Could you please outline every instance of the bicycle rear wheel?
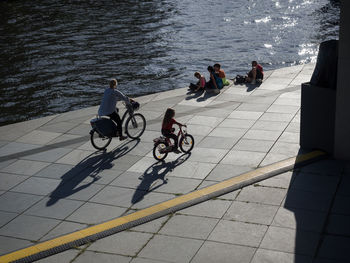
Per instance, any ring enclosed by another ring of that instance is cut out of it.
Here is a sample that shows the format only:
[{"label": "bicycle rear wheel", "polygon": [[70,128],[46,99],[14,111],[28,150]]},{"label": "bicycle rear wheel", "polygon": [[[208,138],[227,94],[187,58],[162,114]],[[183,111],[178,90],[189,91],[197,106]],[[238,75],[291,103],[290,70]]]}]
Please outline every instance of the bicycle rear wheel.
[{"label": "bicycle rear wheel", "polygon": [[167,157],[168,153],[165,149],[168,147],[167,143],[163,142],[157,142],[154,146],[153,151],[153,155],[156,160],[163,160]]},{"label": "bicycle rear wheel", "polygon": [[180,149],[183,151],[181,152],[187,153],[191,151],[193,149],[194,145],[194,139],[192,135],[188,134],[184,135],[186,136],[181,137],[179,144],[180,144]]},{"label": "bicycle rear wheel", "polygon": [[145,130],[146,126],[146,121],[143,115],[139,113],[136,113],[128,118],[126,121],[125,127],[125,131],[129,138],[136,139],[138,138],[142,135]]},{"label": "bicycle rear wheel", "polygon": [[110,143],[112,139],[112,137],[107,137],[100,134],[95,130],[93,130],[90,132],[91,136],[90,139],[93,146],[95,148],[98,150],[104,150]]}]

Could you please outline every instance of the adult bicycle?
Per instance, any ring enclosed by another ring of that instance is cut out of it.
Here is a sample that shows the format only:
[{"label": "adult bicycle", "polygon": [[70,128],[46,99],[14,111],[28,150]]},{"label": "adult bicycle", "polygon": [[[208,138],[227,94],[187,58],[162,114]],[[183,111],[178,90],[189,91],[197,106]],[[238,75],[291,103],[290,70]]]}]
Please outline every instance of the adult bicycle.
[{"label": "adult bicycle", "polygon": [[[117,131],[117,127],[115,122],[107,116],[97,116],[97,118],[92,119],[90,122],[92,129],[90,132],[90,139],[93,146],[95,148],[98,150],[103,150],[110,144],[113,137],[119,137],[120,135]],[[126,110],[122,117],[122,125],[124,126],[126,135],[132,139],[136,139],[140,137],[144,133],[146,126],[146,120],[144,116],[139,113],[135,113],[139,108],[139,103],[134,101],[129,104],[125,104]]]}]

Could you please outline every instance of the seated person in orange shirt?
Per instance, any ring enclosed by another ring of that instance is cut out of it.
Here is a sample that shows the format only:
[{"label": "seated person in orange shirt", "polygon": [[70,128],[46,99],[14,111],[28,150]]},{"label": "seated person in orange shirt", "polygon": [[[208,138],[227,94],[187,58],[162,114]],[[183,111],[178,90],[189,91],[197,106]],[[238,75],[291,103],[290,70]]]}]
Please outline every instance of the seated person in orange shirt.
[{"label": "seated person in orange shirt", "polygon": [[222,79],[223,83],[224,87],[225,86],[229,85],[229,83],[226,78],[226,76],[224,70],[221,69],[221,65],[217,63],[215,64],[214,65],[215,73]]}]

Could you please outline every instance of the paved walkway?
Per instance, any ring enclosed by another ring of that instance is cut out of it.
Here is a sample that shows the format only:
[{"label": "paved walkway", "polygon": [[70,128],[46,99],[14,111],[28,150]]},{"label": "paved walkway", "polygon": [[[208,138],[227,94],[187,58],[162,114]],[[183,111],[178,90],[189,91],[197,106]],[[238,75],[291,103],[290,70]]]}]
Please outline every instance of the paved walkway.
[{"label": "paved walkway", "polygon": [[[138,98],[142,106],[141,111],[147,119],[147,128],[140,141],[123,141],[113,140],[106,153],[96,152],[88,141],[89,121],[96,113],[97,107],[90,108],[6,126],[0,128],[0,255],[61,235],[121,216],[262,166],[297,155],[299,151],[300,84],[310,79],[314,65],[310,64],[276,70],[268,73],[265,82],[258,88],[234,85],[227,87],[216,97],[205,94],[187,94],[186,88],[149,95]],[[350,248],[349,209],[349,194],[350,180],[348,163],[326,160],[272,178],[134,228],[39,261],[42,262],[262,262],[348,262],[348,252]],[[163,113],[168,106],[176,109],[176,119],[187,124],[189,133],[194,135],[196,143],[191,155],[169,155],[164,163],[157,163],[152,156],[152,139],[158,136]]]}]

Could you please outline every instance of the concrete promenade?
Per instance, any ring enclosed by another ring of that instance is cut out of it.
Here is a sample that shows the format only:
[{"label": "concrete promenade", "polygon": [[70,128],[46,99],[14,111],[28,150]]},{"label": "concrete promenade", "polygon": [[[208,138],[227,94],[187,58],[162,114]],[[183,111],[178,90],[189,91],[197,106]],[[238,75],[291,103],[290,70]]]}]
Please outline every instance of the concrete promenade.
[{"label": "concrete promenade", "polygon": [[[259,86],[231,85],[224,88],[219,95],[187,93],[186,88],[143,96],[136,99],[141,105],[140,112],[147,118],[147,128],[140,140],[112,141],[106,152],[95,151],[89,140],[90,120],[95,116],[98,106],[6,126],[0,127],[0,255],[127,214],[260,167],[297,155],[299,151],[300,103],[300,84],[310,80],[314,65],[306,64],[267,72],[265,81]],[[332,160],[323,160],[293,171],[288,172],[233,192],[77,248],[43,259],[37,262],[224,262],[294,262],[298,263],[311,262],[322,263],[349,262],[350,240],[350,190],[350,164]],[[164,163],[156,162],[152,155],[153,139],[159,136],[162,117],[167,107],[173,107],[176,112],[176,120],[187,124],[189,133],[195,137],[195,147],[190,155],[169,154]]]}]

